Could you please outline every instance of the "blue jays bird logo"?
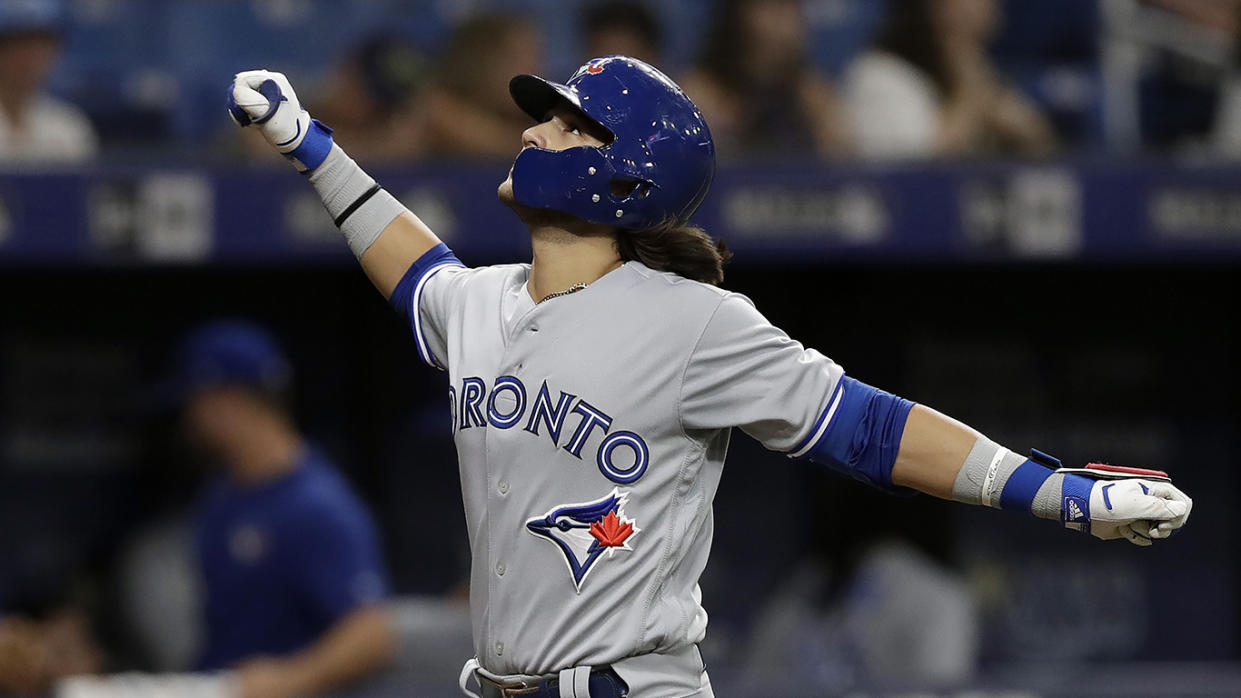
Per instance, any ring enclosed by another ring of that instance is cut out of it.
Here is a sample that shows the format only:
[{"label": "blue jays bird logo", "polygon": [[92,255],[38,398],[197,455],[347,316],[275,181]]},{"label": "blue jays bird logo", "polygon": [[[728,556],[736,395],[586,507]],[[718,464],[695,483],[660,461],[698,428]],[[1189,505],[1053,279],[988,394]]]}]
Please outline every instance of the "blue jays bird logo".
[{"label": "blue jays bird logo", "polygon": [[579,77],[585,74],[597,75],[603,72],[605,68],[606,58],[595,58],[579,68],[572,77],[571,79]]},{"label": "blue jays bird logo", "polygon": [[579,594],[588,574],[606,552],[609,559],[617,550],[632,551],[630,544],[632,537],[640,531],[635,522],[625,516],[624,509],[628,496],[615,487],[608,496],[598,500],[584,503],[563,505],[554,508],[545,515],[528,520],[525,525],[531,533],[555,544],[564,557]]}]

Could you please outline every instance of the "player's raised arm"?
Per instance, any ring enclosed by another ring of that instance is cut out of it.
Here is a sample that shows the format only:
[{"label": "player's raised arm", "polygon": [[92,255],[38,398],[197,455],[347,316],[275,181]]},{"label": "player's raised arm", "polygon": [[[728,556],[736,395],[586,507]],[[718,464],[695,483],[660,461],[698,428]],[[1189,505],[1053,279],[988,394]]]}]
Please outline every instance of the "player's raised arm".
[{"label": "player's raised arm", "polygon": [[301,172],[307,175],[368,276],[385,298],[390,298],[414,264],[442,243],[427,226],[361,169],[331,138],[331,129],[313,119],[302,107],[287,78],[281,73],[264,70],[253,70],[237,74],[229,90],[228,105],[231,116],[241,127],[254,127]]}]

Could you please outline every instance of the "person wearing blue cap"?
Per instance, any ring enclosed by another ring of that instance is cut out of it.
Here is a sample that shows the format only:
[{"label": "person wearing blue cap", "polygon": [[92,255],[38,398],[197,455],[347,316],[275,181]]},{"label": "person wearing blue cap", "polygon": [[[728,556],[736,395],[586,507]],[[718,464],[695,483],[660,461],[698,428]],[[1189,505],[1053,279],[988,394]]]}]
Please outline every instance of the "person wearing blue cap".
[{"label": "person wearing blue cap", "polygon": [[59,58],[63,20],[63,9],[60,0],[3,0],[0,4],[0,164],[70,163],[92,159],[98,150],[97,136],[85,114],[79,108],[46,94],[45,87],[51,72]]},{"label": "person wearing blue cap", "polygon": [[200,497],[193,534],[205,592],[203,620],[207,644],[197,667],[204,671],[235,669],[238,694],[246,698],[275,698],[311,695],[360,677],[384,665],[395,649],[392,622],[381,605],[389,592],[374,524],[364,506],[323,454],[307,446],[283,404],[292,382],[290,366],[270,334],[243,322],[216,322],[195,330],[184,340],[167,393],[181,408],[183,426],[190,441],[222,468]]}]

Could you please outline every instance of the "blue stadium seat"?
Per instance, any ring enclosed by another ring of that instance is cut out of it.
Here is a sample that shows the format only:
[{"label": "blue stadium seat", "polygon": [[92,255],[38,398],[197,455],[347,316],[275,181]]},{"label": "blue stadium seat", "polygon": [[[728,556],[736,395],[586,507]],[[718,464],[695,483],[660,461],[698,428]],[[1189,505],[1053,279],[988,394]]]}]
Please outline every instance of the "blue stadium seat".
[{"label": "blue stadium seat", "polygon": [[168,4],[157,0],[113,0],[112,2],[68,3],[64,39],[64,50],[60,64],[52,79],[51,90],[82,106],[91,116],[104,139],[109,142],[135,140],[140,130],[146,137],[165,135],[167,104],[151,104],[138,78],[145,78],[147,84],[170,84],[171,78],[160,80],[168,43],[162,30],[164,12]]},{"label": "blue stadium seat", "polygon": [[1054,123],[1059,134],[1069,145],[1100,141],[1102,135],[1102,88],[1098,65],[1098,39],[1099,29],[1098,2],[1077,0],[1045,0],[1035,3],[1006,0],[1002,4],[1004,19],[1001,35],[995,41],[992,52],[999,66],[1014,84],[1039,105]]},{"label": "blue stadium seat", "polygon": [[221,104],[227,83],[235,72],[252,68],[267,67],[288,73],[295,85],[308,85],[316,82],[336,51],[336,44],[348,34],[339,29],[349,25],[352,3],[293,0],[282,2],[247,2],[239,0],[216,0],[211,2],[169,3],[166,32],[170,46],[166,64],[179,81],[182,97],[175,118],[176,132],[183,136],[215,130],[220,126],[220,109],[211,106]]}]

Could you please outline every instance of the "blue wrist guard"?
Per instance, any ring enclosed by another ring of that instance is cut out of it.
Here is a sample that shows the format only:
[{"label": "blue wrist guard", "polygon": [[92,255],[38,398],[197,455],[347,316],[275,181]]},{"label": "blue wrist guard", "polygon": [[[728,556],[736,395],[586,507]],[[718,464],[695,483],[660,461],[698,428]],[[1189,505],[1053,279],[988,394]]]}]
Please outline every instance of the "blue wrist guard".
[{"label": "blue wrist guard", "polygon": [[285,157],[296,164],[300,164],[307,172],[312,171],[321,165],[331,150],[333,143],[332,134],[334,130],[315,119],[311,119],[309,128],[300,144],[292,151],[285,153]]}]

